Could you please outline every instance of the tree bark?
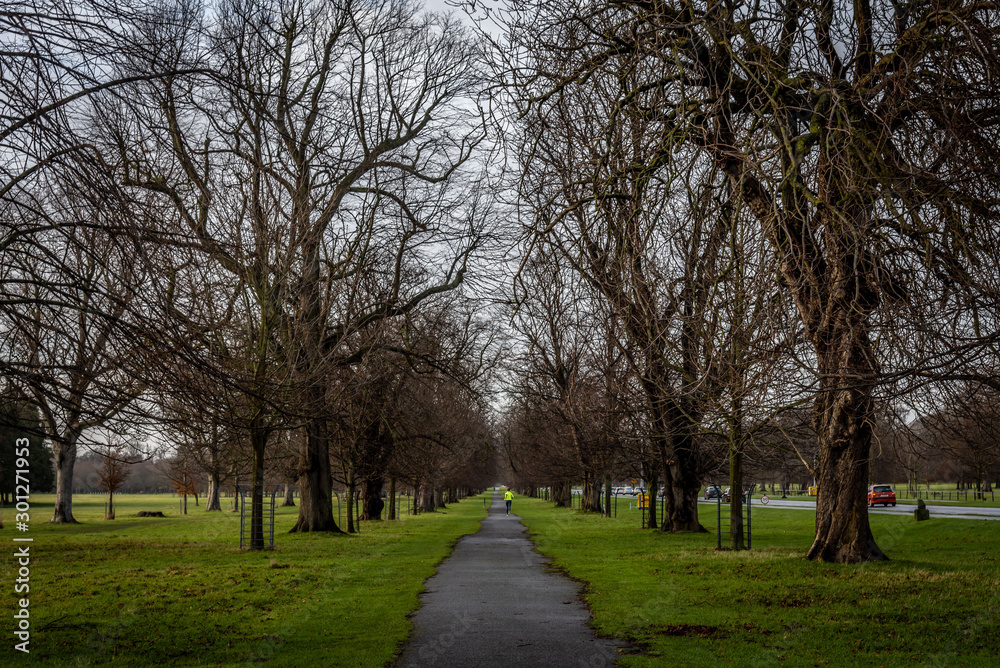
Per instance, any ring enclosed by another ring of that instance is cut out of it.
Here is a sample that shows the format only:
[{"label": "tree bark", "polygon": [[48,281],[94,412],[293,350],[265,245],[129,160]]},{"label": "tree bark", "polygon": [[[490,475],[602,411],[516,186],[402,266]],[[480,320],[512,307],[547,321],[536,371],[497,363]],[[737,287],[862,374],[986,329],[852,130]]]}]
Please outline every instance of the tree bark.
[{"label": "tree bark", "polygon": [[658,477],[655,473],[647,477],[648,491],[648,506],[649,516],[647,528],[654,529],[658,529],[658,494],[659,490]]},{"label": "tree bark", "polygon": [[582,493],[582,510],[601,513],[602,509],[599,500],[599,495],[600,487],[598,483],[597,477],[592,471],[585,471],[584,476],[584,481]]},{"label": "tree bark", "polygon": [[698,473],[698,456],[692,421],[693,407],[683,405],[668,393],[669,383],[668,373],[661,360],[650,355],[647,372],[641,380],[656,433],[652,438],[655,453],[659,456],[664,479],[664,518],[660,530],[666,532],[706,532],[698,518],[698,495],[701,485]]},{"label": "tree bark", "polygon": [[391,476],[388,495],[389,498],[387,520],[393,520],[397,519],[396,496],[396,478]]},{"label": "tree bark", "polygon": [[704,532],[708,531],[700,524],[698,514],[698,498],[701,486],[698,468],[696,440],[692,432],[691,409],[686,409],[675,402],[671,402],[671,417],[672,455],[668,465],[671,470],[671,486],[665,490],[665,495],[672,495],[673,502],[669,524],[671,532]]},{"label": "tree bark", "polygon": [[643,478],[647,481],[650,495],[649,508],[649,519],[646,528],[657,529],[659,522],[657,508],[659,502],[658,498],[659,484],[659,476],[656,463],[644,460],[641,464],[641,470]]},{"label": "tree bark", "polygon": [[263,506],[264,492],[263,486],[264,482],[265,453],[269,430],[258,425],[253,425],[250,431],[251,459],[252,469],[251,492],[251,513],[250,536],[248,546],[250,550],[260,550],[265,549],[263,520],[264,510]]},{"label": "tree bark", "polygon": [[[289,483],[284,484],[284,497],[282,507],[295,507],[294,497],[293,490],[293,486]],[[332,505],[331,507],[331,515],[332,513]]]},{"label": "tree bark", "polygon": [[742,510],[743,506],[742,498],[743,478],[742,444],[742,431],[739,420],[731,422],[729,447],[730,489],[730,534],[729,547],[734,550],[745,550]]},{"label": "tree bark", "polygon": [[347,476],[345,493],[347,510],[346,517],[347,526],[346,530],[348,534],[357,532],[357,529],[354,516],[355,512],[356,494],[357,488],[353,468],[349,467]]},{"label": "tree bark", "polygon": [[609,471],[605,473],[604,480],[604,516],[610,518],[612,515],[612,483],[611,472]]},{"label": "tree bark", "polygon": [[206,512],[221,511],[220,494],[220,483],[219,474],[214,470],[209,473],[209,482],[208,491],[206,499]]},{"label": "tree bark", "polygon": [[71,432],[63,439],[53,439],[52,445],[56,469],[56,498],[51,523],[77,523],[72,513],[73,487],[73,478],[75,463],[77,455],[77,442],[79,435]]},{"label": "tree bark", "polygon": [[306,442],[300,457],[300,470],[299,487],[300,499],[298,519],[291,532],[340,531],[332,512],[332,479],[329,466],[329,449],[326,423],[324,418],[314,418],[306,426]]},{"label": "tree bark", "polygon": [[422,512],[434,512],[436,507],[435,504],[435,490],[430,484],[426,484],[421,487],[420,492],[419,510]]},{"label": "tree bark", "polygon": [[568,507],[569,505],[566,499],[567,496],[565,492],[566,487],[566,483],[562,482],[557,482],[552,485],[552,490],[553,500],[555,503],[556,507]]},{"label": "tree bark", "polygon": [[888,559],[874,541],[868,518],[866,490],[868,484],[873,404],[871,384],[863,381],[874,377],[873,357],[867,345],[867,336],[860,339],[846,340],[843,346],[831,346],[828,353],[819,358],[820,388],[815,405],[814,424],[819,441],[818,487],[816,533],[807,558],[839,563],[855,563]]},{"label": "tree bark", "polygon": [[381,521],[385,504],[381,497],[381,493],[384,485],[384,479],[380,476],[374,476],[362,480],[361,488],[362,510],[361,520]]}]

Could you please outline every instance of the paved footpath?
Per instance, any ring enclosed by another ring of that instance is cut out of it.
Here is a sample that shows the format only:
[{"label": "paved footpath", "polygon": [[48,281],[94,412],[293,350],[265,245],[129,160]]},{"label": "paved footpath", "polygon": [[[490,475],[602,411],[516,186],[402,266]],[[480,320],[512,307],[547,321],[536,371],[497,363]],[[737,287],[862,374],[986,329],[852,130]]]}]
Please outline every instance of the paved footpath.
[{"label": "paved footpath", "polygon": [[506,516],[504,503],[495,492],[493,502],[479,532],[461,538],[453,552],[439,567],[437,574],[427,581],[421,607],[413,616],[414,632],[397,665],[405,668],[430,666],[479,668],[560,667],[597,667],[614,666],[617,643],[596,638],[588,626],[589,612],[579,599],[579,586],[568,578],[544,570],[544,560],[533,548],[517,515]]}]

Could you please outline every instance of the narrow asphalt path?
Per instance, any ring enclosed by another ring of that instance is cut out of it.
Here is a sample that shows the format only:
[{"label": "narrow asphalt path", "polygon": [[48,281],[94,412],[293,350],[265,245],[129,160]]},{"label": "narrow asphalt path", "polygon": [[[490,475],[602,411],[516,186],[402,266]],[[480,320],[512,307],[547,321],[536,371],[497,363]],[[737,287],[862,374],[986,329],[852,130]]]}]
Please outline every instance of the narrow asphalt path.
[{"label": "narrow asphalt path", "polygon": [[517,515],[506,516],[504,501],[494,492],[493,502],[479,532],[460,539],[451,556],[442,562],[437,573],[427,581],[421,607],[413,616],[414,634],[396,665],[404,668],[434,666],[447,668],[590,667],[613,666],[617,655],[615,642],[596,638],[587,624],[590,614],[578,598],[579,586],[568,578],[545,570],[544,560],[533,548]]}]

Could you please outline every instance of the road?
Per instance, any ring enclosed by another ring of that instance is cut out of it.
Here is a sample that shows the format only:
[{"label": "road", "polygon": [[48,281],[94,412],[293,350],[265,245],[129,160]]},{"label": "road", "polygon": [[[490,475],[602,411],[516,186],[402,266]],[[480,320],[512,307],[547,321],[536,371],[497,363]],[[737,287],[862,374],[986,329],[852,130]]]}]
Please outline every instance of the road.
[{"label": "road", "polygon": [[[932,518],[972,519],[977,520],[1000,520],[1000,508],[952,506],[928,503],[927,507]],[[759,497],[754,497],[753,502],[753,512],[775,508],[815,510],[815,501],[786,500],[771,497],[766,505],[761,503]],[[868,508],[871,514],[912,515],[916,505],[898,505],[894,507],[882,507]],[[700,504],[715,506],[717,501],[704,501]]]}]

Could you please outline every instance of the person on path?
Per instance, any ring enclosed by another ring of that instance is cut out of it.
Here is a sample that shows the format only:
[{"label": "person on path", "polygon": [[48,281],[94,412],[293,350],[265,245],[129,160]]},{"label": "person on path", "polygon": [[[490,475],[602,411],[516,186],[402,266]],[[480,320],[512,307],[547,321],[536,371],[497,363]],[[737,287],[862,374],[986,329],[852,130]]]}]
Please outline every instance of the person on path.
[{"label": "person on path", "polygon": [[513,496],[512,492],[508,489],[504,495],[504,499],[506,503],[506,513],[509,517]]}]

